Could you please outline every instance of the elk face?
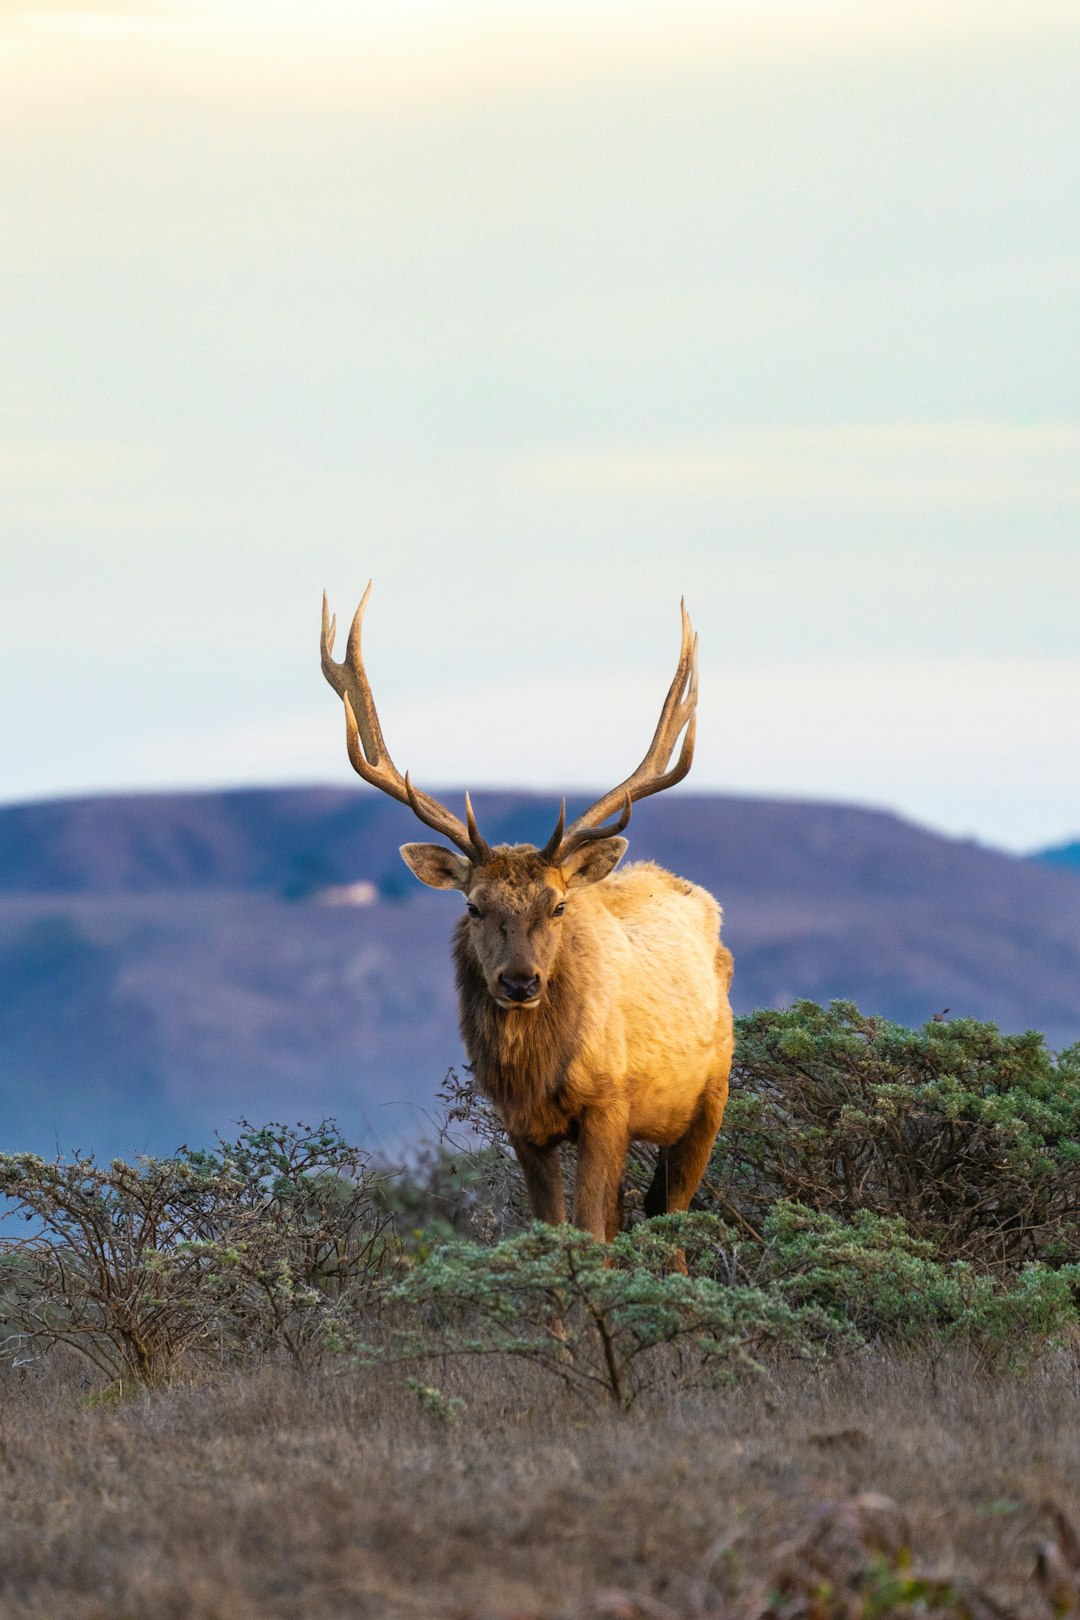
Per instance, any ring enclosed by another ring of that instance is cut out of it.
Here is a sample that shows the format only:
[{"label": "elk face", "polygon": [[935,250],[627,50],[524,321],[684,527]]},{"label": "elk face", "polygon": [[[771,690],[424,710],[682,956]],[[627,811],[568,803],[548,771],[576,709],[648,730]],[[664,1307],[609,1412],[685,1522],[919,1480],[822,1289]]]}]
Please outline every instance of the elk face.
[{"label": "elk face", "polygon": [[409,844],[401,847],[401,855],[419,880],[434,888],[459,889],[466,897],[470,946],[482,971],[489,996],[505,1011],[518,1013],[538,1007],[555,972],[566,921],[571,925],[575,891],[605,878],[613,871],[628,845],[623,837],[607,837],[582,846],[560,865],[552,865],[546,854],[530,846],[499,846],[477,865],[437,845]]}]

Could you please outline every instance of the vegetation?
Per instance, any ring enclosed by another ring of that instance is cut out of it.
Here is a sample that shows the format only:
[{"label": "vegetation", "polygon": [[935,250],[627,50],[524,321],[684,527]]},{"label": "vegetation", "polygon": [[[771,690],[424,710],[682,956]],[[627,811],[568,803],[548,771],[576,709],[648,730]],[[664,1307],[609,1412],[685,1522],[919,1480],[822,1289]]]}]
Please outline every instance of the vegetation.
[{"label": "vegetation", "polygon": [[395,1330],[393,1317],[380,1356],[407,1359],[497,1355],[526,1359],[567,1382],[596,1387],[627,1408],[649,1387],[714,1384],[741,1369],[759,1369],[782,1352],[804,1359],[872,1343],[939,1348],[963,1342],[983,1364],[1018,1363],[1065,1337],[1079,1324],[1072,1290],[1080,1268],[1054,1270],[1037,1263],[1025,1267],[1007,1284],[962,1262],[936,1260],[928,1244],[910,1236],[901,1220],[862,1215],[851,1225],[783,1201],[766,1217],[760,1241],[740,1244],[733,1229],[711,1214],[670,1216],[638,1224],[608,1247],[572,1227],[533,1227],[494,1246],[464,1243],[442,1246],[418,1263],[387,1296],[391,1305],[405,1308],[405,1327]]},{"label": "vegetation", "polygon": [[[64,1458],[73,1409],[92,1450],[106,1436],[140,1490],[163,1504],[145,1569],[173,1568],[172,1577],[109,1575],[112,1607],[58,1598],[38,1569],[0,1587],[4,1614],[336,1615],[342,1613],[641,1617],[966,1615],[1080,1613],[1080,1501],[1058,1456],[1073,1425],[1080,1345],[1080,1048],[1053,1057],[1037,1035],[1011,1036],[963,1020],[907,1031],[843,1005],[803,1005],[742,1020],[730,1111],[694,1211],[646,1222],[640,1209],[649,1155],[630,1161],[626,1229],[610,1247],[571,1227],[530,1226],[517,1166],[484,1100],[451,1076],[442,1139],[406,1169],[391,1170],[346,1144],[332,1125],[243,1127],[234,1141],[131,1164],[0,1155],[8,1234],[0,1249],[0,1466],[26,1470],[34,1421]],[[259,1512],[204,1482],[229,1472],[237,1492],[254,1491],[255,1465],[219,1436],[227,1412],[263,1457],[278,1515],[308,1528],[291,1543],[293,1593],[268,1590],[254,1554],[237,1599],[199,1597],[198,1560],[164,1546],[166,1480],[144,1448],[159,1421],[197,1460],[169,1484],[257,1521]],[[444,1589],[421,1569],[400,1609],[375,1523],[400,1542],[428,1511],[446,1548],[475,1536],[477,1512],[503,1528],[490,1547],[551,1545],[552,1525],[588,1525],[594,1545],[550,1572],[508,1554],[524,1587],[494,1583],[482,1609],[446,1568]],[[963,1545],[941,1540],[942,1479],[1020,1524],[1008,1549],[972,1516]],[[354,1582],[296,1495],[300,1482],[370,1551]],[[11,1532],[80,1562],[59,1529],[47,1530],[45,1461],[38,1514],[19,1505]],[[372,1434],[390,1494],[377,1509],[365,1471],[365,1529],[356,1529],[353,1479]],[[962,1485],[939,1407],[949,1389],[980,1483]],[[995,1423],[1017,1440],[984,1475],[978,1460]],[[421,1466],[444,1472],[443,1491],[406,1505]],[[252,1413],[268,1390],[278,1439]],[[275,1448],[307,1460],[282,1472],[267,1460]],[[465,1470],[483,1507],[453,1483]],[[898,1502],[893,1476],[906,1478],[912,1495]],[[541,1472],[522,1476],[519,1451]],[[184,1599],[168,1607],[168,1579]]]},{"label": "vegetation", "polygon": [[[445,1246],[420,1263],[390,1294],[394,1305],[404,1307],[408,1327],[390,1341],[389,1354],[411,1359],[456,1354],[524,1358],[569,1383],[598,1389],[625,1408],[656,1383],[708,1383],[732,1367],[758,1365],[761,1353],[782,1348],[804,1355],[850,1336],[841,1317],[824,1312],[813,1299],[793,1304],[783,1290],[745,1284],[737,1275],[727,1229],[712,1216],[670,1217],[640,1225],[608,1247],[572,1226],[548,1227],[538,1224],[494,1247],[472,1244]],[[678,1269],[689,1252],[691,1273]]]},{"label": "vegetation", "polygon": [[239,1138],[212,1151],[182,1149],[175,1157],[99,1165],[88,1156],[50,1162],[31,1154],[0,1155],[0,1188],[29,1226],[29,1234],[7,1242],[0,1254],[0,1322],[6,1326],[6,1354],[18,1361],[60,1344],[77,1350],[110,1379],[158,1386],[196,1356],[233,1364],[278,1351],[305,1368],[341,1342],[341,1330],[369,1300],[389,1254],[389,1216],[376,1199],[376,1179],[365,1156],[345,1144],[332,1127],[245,1126]]},{"label": "vegetation", "polygon": [[536,1620],[1046,1620],[1080,1609],[1080,1492],[1075,1465],[1080,1438],[1074,1360],[1058,1352],[1020,1378],[979,1370],[957,1349],[929,1365],[920,1355],[862,1354],[814,1364],[782,1361],[761,1376],[706,1391],[646,1392],[627,1416],[513,1360],[452,1361],[433,1400],[421,1381],[373,1367],[338,1376],[326,1365],[301,1377],[284,1365],[183,1382],[113,1404],[90,1403],[77,1367],[63,1351],[6,1379],[0,1421],[0,1611],[7,1620]]},{"label": "vegetation", "polygon": [[914,1031],[862,1014],[850,1003],[834,1002],[828,1010],[802,1001],[784,1011],[762,1011],[740,1020],[731,1099],[712,1167],[708,1196],[735,1212],[748,1229],[758,1229],[777,1199],[787,1199],[847,1222],[864,1212],[902,1218],[913,1235],[928,1240],[941,1258],[967,1258],[981,1267],[1008,1273],[1031,1259],[1060,1265],[1080,1256],[1080,1044],[1054,1057],[1037,1032],[1003,1036],[994,1025],[939,1018]]}]

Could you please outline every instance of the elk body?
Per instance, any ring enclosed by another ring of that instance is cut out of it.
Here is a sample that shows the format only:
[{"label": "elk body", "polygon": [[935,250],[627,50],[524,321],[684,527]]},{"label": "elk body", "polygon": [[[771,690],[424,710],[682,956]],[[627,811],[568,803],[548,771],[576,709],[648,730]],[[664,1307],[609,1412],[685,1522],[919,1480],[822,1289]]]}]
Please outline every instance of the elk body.
[{"label": "elk body", "polygon": [[[618,1231],[622,1175],[631,1141],[656,1144],[660,1155],[645,1205],[647,1215],[687,1209],[700,1181],[724,1112],[734,1041],[728,995],[733,959],[719,938],[721,910],[708,892],[648,861],[615,870],[628,845],[622,835],[634,802],[682,780],[692,764],[697,694],[697,642],[684,608],[680,657],[650,748],[638,769],[566,827],[565,808],[547,845],[488,846],[479,832],[467,794],[465,823],[399,773],[387,752],[363,662],[360,635],[370,584],[354,618],[344,662],[332,659],[335,628],[323,599],[322,670],[344,702],[348,756],[362,778],[411,807],[417,817],[456,845],[405,844],[400,853],[420,882],[464,894],[467,910],[455,930],[454,949],[462,1039],[477,1083],[494,1104],[523,1169],[533,1214],[548,1222],[567,1219],[558,1146],[568,1140],[578,1147],[573,1221],[603,1239]],[[675,766],[669,764],[681,735],[682,745]]]}]

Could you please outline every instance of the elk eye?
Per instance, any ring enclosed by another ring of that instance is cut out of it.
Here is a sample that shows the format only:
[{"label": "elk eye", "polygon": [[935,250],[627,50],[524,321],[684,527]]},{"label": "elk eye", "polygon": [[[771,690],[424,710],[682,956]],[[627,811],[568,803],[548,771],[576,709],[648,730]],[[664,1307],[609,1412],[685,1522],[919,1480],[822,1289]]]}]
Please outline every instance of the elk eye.
[{"label": "elk eye", "polygon": [[557,905],[552,912],[552,916],[557,918],[562,916],[565,910],[565,902],[564,902]]},{"label": "elk eye", "polygon": [[479,919],[482,914],[477,906],[471,902],[467,902],[467,911],[470,917]]}]

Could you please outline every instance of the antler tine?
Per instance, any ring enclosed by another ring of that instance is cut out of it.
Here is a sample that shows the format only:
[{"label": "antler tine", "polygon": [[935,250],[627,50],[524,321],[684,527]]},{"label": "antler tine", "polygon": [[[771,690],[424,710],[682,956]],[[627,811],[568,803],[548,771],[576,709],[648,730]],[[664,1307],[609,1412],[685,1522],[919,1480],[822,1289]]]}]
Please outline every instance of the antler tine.
[{"label": "antler tine", "polygon": [[490,848],[480,834],[477,826],[469,793],[466,790],[465,799],[468,837],[482,862],[489,860],[491,856]]},{"label": "antler tine", "polygon": [[[572,823],[552,857],[553,863],[564,859],[577,848],[596,837],[612,836],[628,825],[632,804],[676,784],[686,776],[692,764],[696,735],[696,708],[698,697],[698,641],[683,599],[680,603],[681,637],[679,660],[663,704],[653,738],[641,763],[621,784],[607,792]],[[675,765],[667,768],[680,734],[683,742]],[[622,813],[616,826],[603,826],[621,805]]]},{"label": "antler tine", "polygon": [[434,830],[449,838],[476,864],[482,864],[491,858],[491,849],[479,834],[468,793],[466,797],[468,820],[467,828],[442,804],[424,791],[415,788],[407,771],[404,779],[407,801],[419,819]]},{"label": "antler tine", "polygon": [[620,813],[616,822],[591,826],[579,826],[574,822],[556,852],[554,864],[566,859],[570,853],[586,844],[614,836],[624,831],[631,819],[633,802],[629,791],[624,791]]},{"label": "antler tine", "polygon": [[565,826],[566,802],[565,796],[561,802],[561,806],[555,829],[544,848],[540,852],[541,858],[548,863],[553,861],[563,840]]},{"label": "antler tine", "polygon": [[345,711],[347,751],[354,769],[366,782],[412,808],[419,819],[455,844],[476,865],[490,858],[490,849],[479,834],[468,799],[468,827],[439,801],[412,786],[407,774],[403,778],[387,751],[362,655],[362,625],[372,586],[370,580],[351,623],[345,658],[339,663],[332,658],[337,617],[331,617],[325,591],[322,610],[321,665],[325,678],[342,699]]},{"label": "antler tine", "polygon": [[354,712],[367,759],[373,766],[389,768],[387,773],[402,781],[391,760],[383,738],[370,686],[363,663],[362,644],[363,622],[373,583],[370,579],[350,625],[344,662],[336,668],[341,670],[353,704]]}]

